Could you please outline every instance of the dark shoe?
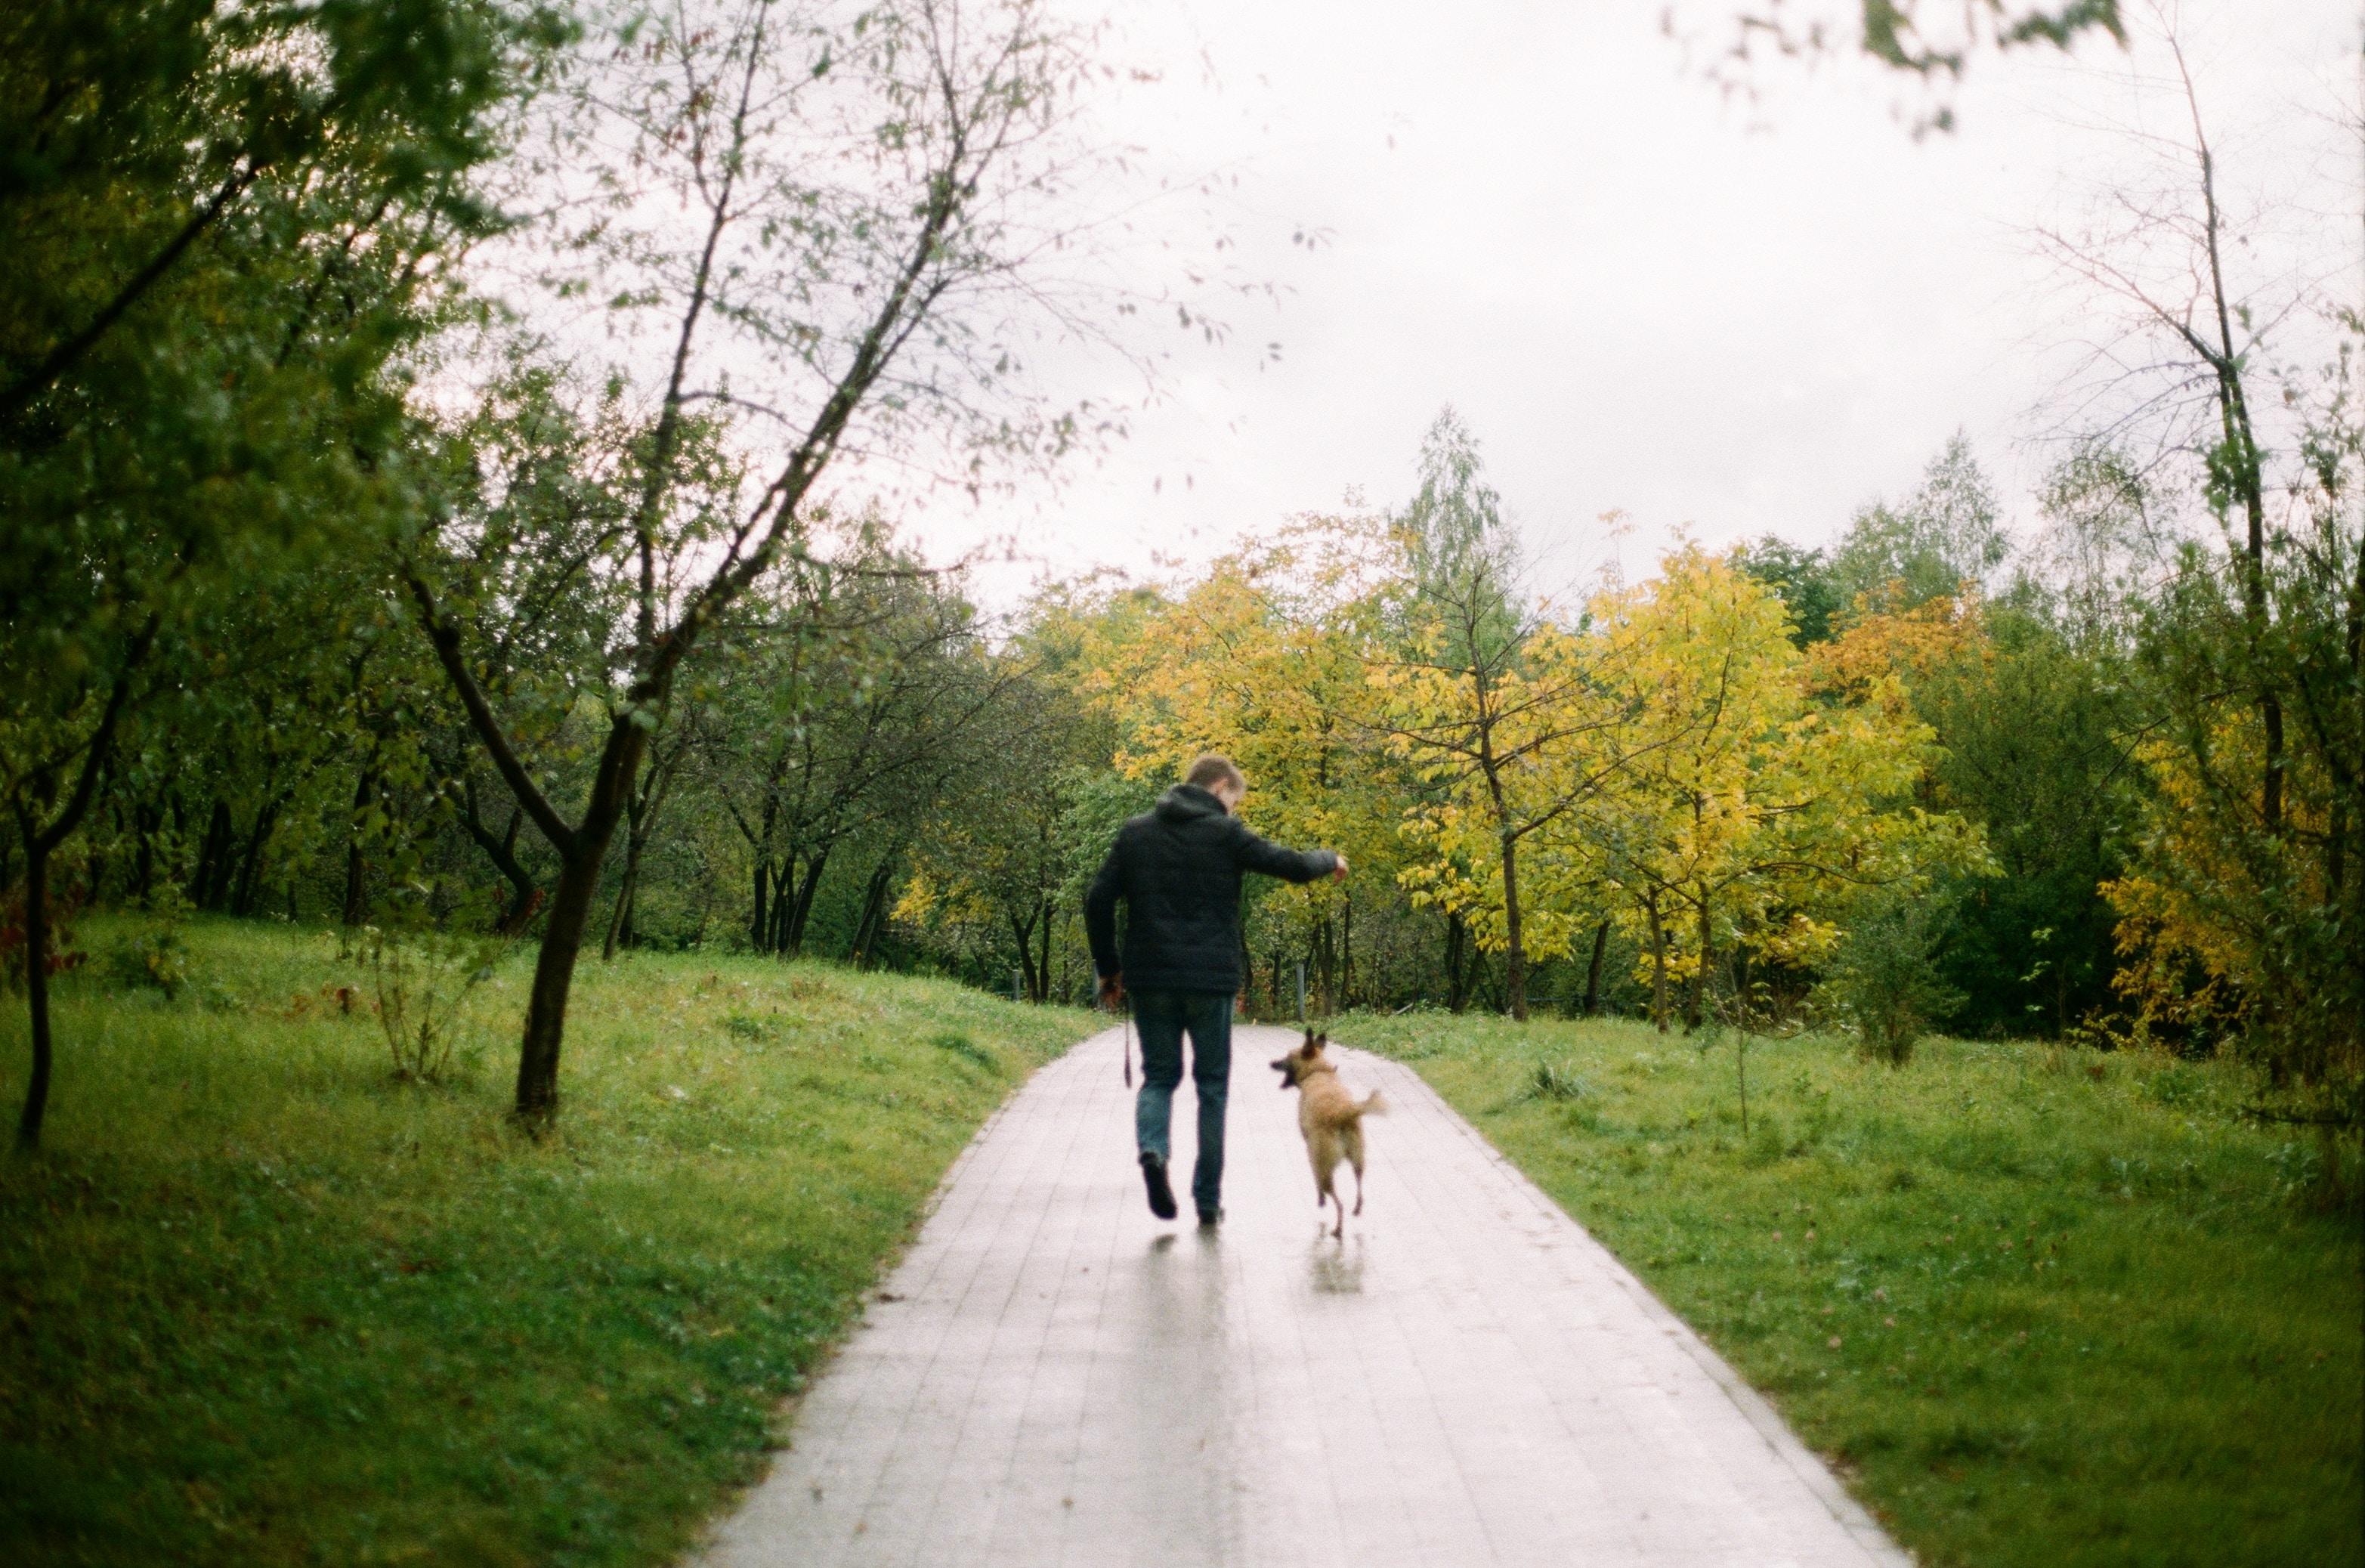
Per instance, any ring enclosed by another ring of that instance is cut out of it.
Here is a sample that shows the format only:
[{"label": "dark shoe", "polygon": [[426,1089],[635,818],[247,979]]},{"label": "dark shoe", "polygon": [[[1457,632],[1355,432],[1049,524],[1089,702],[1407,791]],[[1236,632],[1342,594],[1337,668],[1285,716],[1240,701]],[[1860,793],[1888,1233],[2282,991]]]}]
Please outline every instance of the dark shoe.
[{"label": "dark shoe", "polygon": [[1198,1222],[1201,1228],[1211,1229],[1219,1226],[1224,1216],[1224,1211],[1218,1207],[1214,1209],[1201,1208],[1198,1212]]},{"label": "dark shoe", "polygon": [[1164,1161],[1155,1152],[1144,1151],[1139,1158],[1148,1193],[1149,1206],[1154,1215],[1162,1220],[1173,1220],[1178,1211],[1168,1178]]}]

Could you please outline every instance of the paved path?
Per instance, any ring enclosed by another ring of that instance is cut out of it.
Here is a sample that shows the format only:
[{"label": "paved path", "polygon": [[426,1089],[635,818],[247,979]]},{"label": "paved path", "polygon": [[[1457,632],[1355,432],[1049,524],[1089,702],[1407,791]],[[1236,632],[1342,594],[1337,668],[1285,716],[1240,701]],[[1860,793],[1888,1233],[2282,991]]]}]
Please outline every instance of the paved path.
[{"label": "paved path", "polygon": [[[1099,1036],[1040,1071],[960,1158],[924,1232],[795,1417],[790,1450],[710,1547],[711,1568],[1018,1564],[1379,1568],[1499,1563],[1758,1568],[1909,1562],[1758,1398],[1612,1258],[1492,1149],[1408,1070],[1356,1052],[1340,1053],[1350,1086],[1383,1088],[1394,1112],[1372,1126],[1369,1198],[1341,1245],[1318,1233],[1294,1105],[1265,1065],[1294,1040],[1283,1030],[1241,1028],[1236,1037],[1226,1226],[1215,1234],[1153,1220],[1142,1199],[1115,1033]],[[1192,1099],[1186,1083],[1176,1103],[1178,1187],[1187,1181]]]}]

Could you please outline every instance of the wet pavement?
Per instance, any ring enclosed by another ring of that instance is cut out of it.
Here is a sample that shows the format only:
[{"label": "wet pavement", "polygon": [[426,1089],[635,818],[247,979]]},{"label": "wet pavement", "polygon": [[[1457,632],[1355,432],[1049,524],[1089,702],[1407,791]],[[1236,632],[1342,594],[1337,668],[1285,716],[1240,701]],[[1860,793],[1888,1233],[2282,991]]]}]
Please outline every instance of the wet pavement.
[{"label": "wet pavement", "polygon": [[[1295,1036],[1246,1026],[1236,1033],[1224,1226],[1156,1222],[1144,1203],[1114,1031],[1041,1070],[960,1158],[918,1240],[803,1401],[773,1473],[719,1530],[703,1561],[712,1568],[969,1564],[1201,1565],[1586,1564],[1750,1568],[1909,1562],[1760,1400],[1628,1272],[1405,1068],[1351,1051],[1338,1052],[1350,1088],[1384,1090],[1392,1114],[1370,1125],[1369,1196],[1340,1243],[1320,1230],[1291,1093],[1266,1067]],[[1188,1182],[1193,1103],[1187,1079],[1175,1105],[1175,1184]]]}]

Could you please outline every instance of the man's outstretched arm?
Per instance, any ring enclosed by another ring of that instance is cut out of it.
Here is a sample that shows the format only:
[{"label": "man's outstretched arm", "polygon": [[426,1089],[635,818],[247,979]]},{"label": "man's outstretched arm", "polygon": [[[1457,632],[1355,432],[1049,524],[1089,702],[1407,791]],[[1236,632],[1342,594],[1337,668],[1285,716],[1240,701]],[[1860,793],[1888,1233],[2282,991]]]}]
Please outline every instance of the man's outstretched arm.
[{"label": "man's outstretched arm", "polygon": [[1244,868],[1301,884],[1326,876],[1343,876],[1346,859],[1333,850],[1295,851],[1273,844],[1242,826],[1236,849],[1236,860]]}]

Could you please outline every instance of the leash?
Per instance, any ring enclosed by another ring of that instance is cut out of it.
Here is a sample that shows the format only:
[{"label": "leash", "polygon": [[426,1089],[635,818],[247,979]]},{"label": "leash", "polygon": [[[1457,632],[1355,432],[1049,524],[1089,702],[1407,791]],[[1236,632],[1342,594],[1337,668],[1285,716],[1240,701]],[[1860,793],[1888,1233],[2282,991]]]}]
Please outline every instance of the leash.
[{"label": "leash", "polygon": [[1124,1045],[1124,1083],[1128,1090],[1134,1085],[1131,1069],[1132,1011],[1129,997],[1123,1010]]}]

